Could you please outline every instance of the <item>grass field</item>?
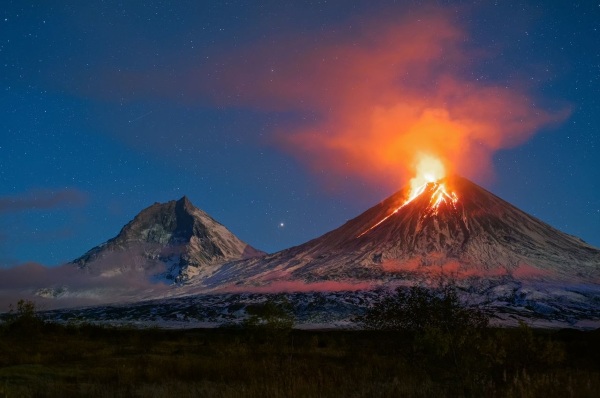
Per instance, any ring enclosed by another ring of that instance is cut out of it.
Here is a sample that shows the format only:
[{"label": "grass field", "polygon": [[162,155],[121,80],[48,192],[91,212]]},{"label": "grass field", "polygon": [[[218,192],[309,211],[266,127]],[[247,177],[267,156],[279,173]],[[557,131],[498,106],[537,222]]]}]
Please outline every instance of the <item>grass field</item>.
[{"label": "grass field", "polygon": [[429,397],[434,396],[539,397],[596,397],[600,388],[600,332],[562,331],[558,332],[534,331],[530,329],[488,330],[485,337],[485,347],[464,353],[454,353],[449,359],[409,333],[370,331],[316,331],[249,329],[207,329],[175,331],[152,329],[105,328],[91,325],[65,326],[37,322],[5,325],[0,330],[0,397],[59,397],[82,396],[107,397]]}]

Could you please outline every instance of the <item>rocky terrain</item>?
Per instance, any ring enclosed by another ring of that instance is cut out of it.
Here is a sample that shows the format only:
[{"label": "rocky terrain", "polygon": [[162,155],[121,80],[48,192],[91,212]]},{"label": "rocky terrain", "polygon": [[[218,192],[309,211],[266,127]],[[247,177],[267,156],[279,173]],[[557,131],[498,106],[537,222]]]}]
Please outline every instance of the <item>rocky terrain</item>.
[{"label": "rocky terrain", "polygon": [[[185,196],[180,199],[162,204],[156,203],[140,212],[132,221],[125,225],[117,236],[94,248],[72,262],[79,267],[93,273],[117,273],[133,267],[142,270],[151,270],[156,273],[155,277],[161,277],[179,284],[196,276],[200,278],[217,265],[230,261],[265,255],[264,253],[252,247],[235,236],[226,228],[203,211],[197,208]],[[163,267],[165,272],[160,272]]]}]

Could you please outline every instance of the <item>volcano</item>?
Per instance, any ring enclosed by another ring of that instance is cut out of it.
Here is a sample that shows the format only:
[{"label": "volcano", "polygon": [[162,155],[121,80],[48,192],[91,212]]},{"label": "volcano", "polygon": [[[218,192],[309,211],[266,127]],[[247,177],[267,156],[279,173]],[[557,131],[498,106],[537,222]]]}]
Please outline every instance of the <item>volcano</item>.
[{"label": "volcano", "polygon": [[195,207],[185,196],[180,199],[162,203],[156,203],[141,211],[132,221],[125,225],[117,236],[98,246],[93,248],[81,257],[73,261],[75,265],[92,273],[109,275],[134,270],[147,272],[151,274],[158,272],[164,278],[177,282],[183,282],[195,276],[200,276],[215,267],[226,262],[260,256],[266,254],[242,241],[221,224],[216,221],[205,212]]},{"label": "volcano", "polygon": [[562,232],[520,210],[465,178],[454,176],[423,185],[415,196],[408,200],[410,188],[405,188],[336,229],[304,244],[264,257],[226,264],[203,282],[208,288],[226,284],[251,284],[260,285],[279,279],[312,282],[328,280],[359,280],[386,281],[426,275],[461,278],[476,277],[508,277],[516,279],[542,279],[596,281],[600,280],[600,250],[589,245],[580,239]]},{"label": "volcano", "polygon": [[[267,255],[246,244],[184,197],[177,201],[153,205],[142,211],[113,238],[74,261],[75,266],[93,275],[82,288],[78,278],[74,286],[66,285],[38,290],[36,295],[49,300],[45,305],[59,308],[72,297],[92,295],[96,303],[122,303],[120,307],[102,306],[85,308],[77,315],[89,320],[157,323],[174,322],[180,327],[180,321],[222,324],[243,315],[243,307],[264,301],[265,293],[285,294],[300,324],[345,327],[383,292],[398,286],[423,285],[431,286],[451,280],[460,290],[463,301],[484,307],[493,314],[497,325],[513,325],[522,320],[540,327],[598,327],[600,320],[598,309],[600,293],[600,250],[529,215],[466,179],[453,176],[405,188],[336,229],[304,244]],[[70,310],[55,312],[56,319],[70,319]],[[164,283],[153,284],[157,274]],[[146,283],[139,283],[140,275]]]}]

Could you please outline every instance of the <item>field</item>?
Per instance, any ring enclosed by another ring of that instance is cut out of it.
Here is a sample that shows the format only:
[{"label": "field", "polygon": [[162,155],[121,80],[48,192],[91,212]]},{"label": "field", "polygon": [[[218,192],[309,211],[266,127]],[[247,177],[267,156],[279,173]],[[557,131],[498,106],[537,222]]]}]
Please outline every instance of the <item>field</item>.
[{"label": "field", "polygon": [[443,344],[432,344],[410,333],[373,331],[306,331],[286,329],[248,328],[177,330],[110,328],[88,325],[65,325],[47,324],[34,320],[4,324],[0,330],[0,397],[64,397],[77,396],[110,397],[425,397],[437,396],[536,397],[594,397],[600,390],[600,331],[584,332],[569,330],[551,332],[535,331],[525,327],[514,329],[487,329],[477,348],[454,353],[451,345],[446,351]]}]

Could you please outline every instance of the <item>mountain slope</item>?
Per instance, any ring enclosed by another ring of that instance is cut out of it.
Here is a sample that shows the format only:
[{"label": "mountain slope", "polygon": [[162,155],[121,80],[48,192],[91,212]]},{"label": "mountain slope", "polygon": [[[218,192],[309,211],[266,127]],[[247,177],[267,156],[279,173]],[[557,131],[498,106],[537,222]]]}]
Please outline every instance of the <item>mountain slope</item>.
[{"label": "mountain slope", "polygon": [[[455,176],[446,180],[424,186],[422,193],[405,205],[407,189],[400,191],[335,230],[304,244],[261,258],[226,264],[204,282],[206,286],[216,287],[233,283],[249,283],[260,284],[277,279],[300,280],[308,282],[323,280],[388,280],[412,274],[443,275],[461,277],[491,277],[579,279],[600,282],[600,251],[577,238],[566,234],[527,214],[466,179]],[[456,196],[456,202],[449,197],[432,206],[439,196],[439,187],[442,183],[448,186]]]},{"label": "mountain slope", "polygon": [[80,268],[86,269],[91,272],[112,274],[135,268],[140,270],[153,272],[162,270],[166,278],[179,282],[187,280],[193,276],[200,275],[215,266],[230,261],[265,255],[265,254],[242,241],[203,211],[197,208],[185,196],[178,200],[165,203],[156,203],[140,212],[132,221],[125,225],[117,236],[94,248],[72,262]]},{"label": "mountain slope", "polygon": [[[600,290],[600,251],[577,238],[563,233],[518,209],[466,179],[454,177],[423,186],[416,196],[410,196],[408,188],[398,192],[340,227],[304,244],[269,255],[257,251],[235,237],[227,229],[191,204],[187,198],[151,206],[144,210],[122,229],[119,235],[74,261],[76,265],[93,275],[80,274],[50,288],[38,290],[36,296],[45,298],[47,307],[60,308],[84,302],[97,304],[84,310],[81,315],[90,320],[110,321],[173,322],[178,327],[206,322],[227,322],[245,317],[243,309],[246,298],[261,300],[270,293],[284,294],[293,305],[300,323],[341,327],[371,304],[385,290],[417,284],[434,285],[451,277],[465,303],[483,306],[494,313],[496,324],[513,325],[520,319],[544,327],[597,327]],[[178,284],[154,284],[148,277],[159,273]],[[98,307],[99,303],[128,303],[118,307]],[[66,313],[57,313],[62,320]]]}]

